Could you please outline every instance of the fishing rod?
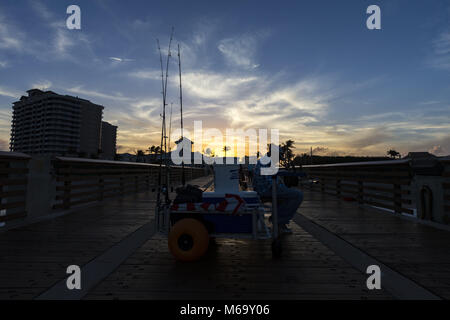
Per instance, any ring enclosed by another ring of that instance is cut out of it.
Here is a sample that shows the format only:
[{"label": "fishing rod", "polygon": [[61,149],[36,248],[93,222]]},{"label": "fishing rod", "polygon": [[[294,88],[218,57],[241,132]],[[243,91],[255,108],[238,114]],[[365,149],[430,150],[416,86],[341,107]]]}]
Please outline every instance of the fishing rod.
[{"label": "fishing rod", "polygon": [[[158,183],[157,202],[157,206],[159,206],[160,205],[162,177],[162,149],[163,145],[164,127],[164,123],[162,122],[161,132],[161,136],[160,151],[159,149],[160,155],[160,163],[158,177]],[[160,56],[161,74],[163,102],[163,110],[164,108],[164,94],[165,90],[164,85],[164,77],[163,66],[162,55],[160,46],[159,41],[160,40],[156,39]],[[162,116],[161,113],[160,116]]]},{"label": "fishing rod", "polygon": [[[180,91],[179,95],[180,99],[180,107],[181,135],[181,142],[183,143],[184,136],[183,129],[183,112],[182,95],[182,91],[181,72],[181,59],[180,50],[180,46],[178,43],[178,50],[179,78],[179,87]],[[183,152],[182,163],[182,186],[185,186],[185,179],[184,160],[184,154]],[[184,153],[184,148],[183,151]]]},{"label": "fishing rod", "polygon": [[171,151],[171,133],[172,119],[172,115],[173,103],[172,101],[170,110],[169,125],[169,133],[168,137],[169,141],[168,144],[169,150],[169,154]]},{"label": "fishing rod", "polygon": [[[161,73],[162,85],[163,107],[162,118],[161,139],[160,146],[160,165],[158,179],[158,186],[157,203],[160,204],[160,197],[161,191],[165,192],[164,193],[165,199],[166,204],[170,203],[168,190],[169,176],[169,169],[167,165],[167,145],[166,122],[166,109],[167,83],[168,76],[169,60],[171,56],[171,52],[170,50],[174,31],[173,26],[169,42],[168,53],[166,61],[166,69],[165,80],[164,75],[162,55],[159,42],[157,38],[157,43],[160,56]],[[164,191],[162,188],[163,152],[165,156],[164,161],[166,169],[165,182],[165,186]]]},{"label": "fishing rod", "polygon": [[166,170],[166,175],[167,189],[169,189],[169,185],[171,177],[170,178],[171,170],[171,164],[170,159],[167,158],[171,155],[171,133],[172,115],[173,103],[171,103],[170,113],[169,122],[169,128],[168,135],[165,136],[165,138],[168,138],[168,142],[166,146],[165,147],[166,149],[165,154],[166,166],[165,164]]},{"label": "fishing rod", "polygon": [[172,27],[169,43],[168,48],[168,53],[166,61],[166,69],[164,91],[164,99],[163,97],[164,103],[163,113],[164,131],[164,139],[165,169],[166,177],[165,186],[166,184],[165,193],[165,199],[166,204],[169,204],[170,200],[169,199],[169,184],[170,180],[169,177],[170,165],[170,161],[168,161],[167,144],[166,118],[165,109],[166,105],[167,89],[168,73],[169,65],[169,61],[171,57],[171,45],[173,38],[174,31],[174,27]]}]

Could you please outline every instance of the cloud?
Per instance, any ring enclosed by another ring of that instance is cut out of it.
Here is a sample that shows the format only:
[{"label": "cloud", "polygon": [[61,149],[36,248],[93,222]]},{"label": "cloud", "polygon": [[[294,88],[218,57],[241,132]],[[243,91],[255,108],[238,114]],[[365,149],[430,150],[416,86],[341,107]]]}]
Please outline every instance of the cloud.
[{"label": "cloud", "polygon": [[[202,72],[189,72],[183,74],[183,86],[187,93],[198,99],[206,99],[219,100],[227,98],[236,98],[238,93],[246,90],[256,82],[258,78],[253,76],[243,76],[223,75],[218,73]],[[171,79],[176,82],[176,79]]]},{"label": "cloud", "polygon": [[71,37],[69,37],[65,30],[61,29],[56,29],[56,35],[54,39],[54,47],[57,54],[61,56],[65,56],[68,54],[67,51],[70,47],[74,46],[75,44]]},{"label": "cloud", "polygon": [[1,139],[0,137],[0,151],[9,151],[9,142],[4,139]]},{"label": "cloud", "polygon": [[17,99],[22,95],[22,92],[17,90],[8,88],[6,87],[0,86],[0,95],[3,96],[14,98],[18,98]]},{"label": "cloud", "polygon": [[128,146],[118,145],[116,146],[117,152],[118,153],[122,153],[129,152],[130,150]]},{"label": "cloud", "polygon": [[29,2],[31,6],[34,10],[41,18],[45,20],[49,20],[53,19],[53,14],[43,3],[38,0],[32,0],[34,1],[29,1]]},{"label": "cloud", "polygon": [[144,98],[131,103],[132,109],[132,115],[139,119],[144,119],[145,121],[149,121],[146,119],[155,119],[159,120],[159,112],[162,104],[161,99],[155,98],[150,98],[146,99]]},{"label": "cloud", "polygon": [[413,152],[423,152],[427,151],[436,155],[441,156],[450,156],[450,134],[447,130],[447,132],[442,132],[441,136],[430,136],[424,139],[417,140],[417,139],[413,140],[409,140],[402,144],[402,148],[402,153]]},{"label": "cloud", "polygon": [[448,154],[448,152],[440,145],[436,145],[432,147],[428,150],[428,152],[438,156],[443,156]]},{"label": "cloud", "polygon": [[202,32],[197,32],[193,34],[193,43],[198,46],[202,45],[206,43],[206,39],[207,37],[206,33]]},{"label": "cloud", "polygon": [[382,143],[386,143],[393,139],[393,136],[385,132],[380,132],[380,129],[374,129],[366,133],[363,134],[364,136],[356,139],[350,142],[349,145],[356,148],[361,149],[363,149],[378,145]]},{"label": "cloud", "polygon": [[71,47],[75,45],[75,43],[70,35],[68,34],[67,29],[63,20],[55,18],[55,17],[51,10],[46,7],[40,0],[35,0],[30,2],[31,6],[37,15],[43,20],[47,23],[47,27],[51,28],[54,34],[53,39],[53,50],[59,57],[68,55],[67,51]]},{"label": "cloud", "polygon": [[[341,85],[325,77],[307,78],[287,84],[280,85],[280,78],[284,78],[285,74],[271,74],[270,77],[259,72],[249,75],[245,70],[225,73],[199,69],[195,71],[183,72],[183,94],[185,106],[184,113],[185,127],[190,130],[194,120],[203,120],[204,128],[240,128],[244,129],[253,128],[278,128],[285,139],[298,137],[298,133],[301,132],[300,139],[309,139],[314,135],[319,134],[326,138],[320,127],[312,128],[307,126],[319,123],[325,115],[330,100],[339,95]],[[160,70],[141,70],[127,74],[138,79],[150,79],[160,81]],[[169,77],[169,92],[178,92],[178,77]],[[160,110],[160,101],[158,101],[156,110]]]},{"label": "cloud", "polygon": [[84,89],[83,86],[74,86],[76,87],[66,88],[67,91],[72,93],[90,97],[106,99],[110,100],[125,101],[130,101],[134,99],[127,97],[126,97],[119,93],[115,94],[104,93],[97,91]]},{"label": "cloud", "polygon": [[365,122],[372,122],[379,123],[379,121],[383,121],[390,120],[397,118],[403,118],[405,114],[401,112],[386,112],[384,113],[380,113],[365,115],[361,116],[358,120]]},{"label": "cloud", "polygon": [[52,82],[47,80],[43,80],[32,84],[31,87],[32,88],[34,88],[42,90],[46,90],[52,87]]},{"label": "cloud", "polygon": [[117,62],[127,62],[134,61],[134,59],[123,58],[115,57],[109,57],[109,59]]},{"label": "cloud", "polygon": [[429,63],[434,68],[446,70],[450,70],[450,31],[449,30],[442,32],[434,39],[432,43],[433,51],[433,56],[430,58]]},{"label": "cloud", "polygon": [[[441,151],[443,154],[450,149],[450,138],[448,126],[445,120],[443,125],[432,123],[436,120],[431,120],[424,117],[421,120],[419,115],[412,117],[410,121],[399,122],[377,121],[373,122],[343,124],[333,127],[329,127],[326,125],[316,128],[322,130],[313,132],[315,141],[309,142],[312,146],[325,143],[329,147],[341,153],[352,155],[384,155],[387,150],[392,148],[403,154],[414,151],[422,151],[435,150],[435,152]],[[436,146],[440,146],[439,150]]]},{"label": "cloud", "polygon": [[445,55],[450,54],[450,31],[445,31],[440,34],[433,42],[435,51],[436,54],[440,54]]},{"label": "cloud", "polygon": [[424,101],[419,103],[419,105],[432,105],[441,103],[440,101],[432,100],[428,101]]},{"label": "cloud", "polygon": [[139,71],[128,72],[130,73],[126,74],[130,77],[138,79],[144,79],[157,80],[161,81],[161,71],[155,70],[141,70]]},{"label": "cloud", "polygon": [[[285,73],[274,74],[263,65],[259,66],[259,48],[267,33],[261,32],[245,32],[220,38],[214,30],[222,30],[214,23],[199,22],[197,27],[189,28],[189,35],[181,39],[174,39],[170,68],[168,103],[178,100],[178,75],[176,51],[176,44],[180,42],[182,53],[184,112],[186,128],[191,129],[194,120],[203,120],[204,127],[229,128],[279,128],[283,141],[291,137],[296,143],[296,152],[309,152],[311,145],[318,154],[340,153],[384,155],[386,150],[391,146],[402,152],[414,149],[439,151],[436,146],[444,150],[450,150],[444,140],[449,131],[444,112],[432,111],[437,103],[426,97],[422,97],[427,110],[417,112],[411,109],[393,108],[386,112],[374,110],[374,114],[358,117],[345,108],[346,118],[332,116],[338,113],[342,114],[336,101],[341,97],[357,100],[351,95],[374,84],[362,81],[357,83],[346,80],[345,76],[325,74],[302,76]],[[102,53],[99,65],[94,66],[103,79],[112,79],[129,87],[130,92],[116,93],[114,84],[108,88],[108,81],[90,87],[81,80],[72,83],[66,91],[105,105],[105,121],[116,120],[119,127],[118,143],[124,150],[141,149],[148,145],[158,144],[161,121],[159,114],[161,110],[161,72],[159,68],[159,54],[153,42],[151,46],[155,57],[155,69],[147,69],[148,61],[139,68],[138,62],[127,64],[129,57],[139,59],[138,50],[150,50],[140,44],[121,52]],[[17,40],[16,44],[10,40],[6,40],[10,50],[25,52],[48,62],[58,59],[68,59],[85,64],[95,55],[91,47],[95,45],[86,28],[82,33],[65,30],[64,15],[53,13],[39,2],[34,8],[37,16],[43,20],[44,34],[37,41],[14,27],[13,23],[4,23],[5,19],[0,19],[0,42],[6,36]],[[136,41],[136,34],[148,34],[151,20],[121,21],[122,17],[111,18],[112,28],[123,29],[130,41]],[[433,54],[441,59],[441,68],[448,54],[448,36],[442,35],[432,43]],[[4,87],[0,87],[0,94],[9,98],[18,98],[23,93]],[[50,81],[39,79],[25,80],[37,87],[48,88],[54,85]],[[113,66],[128,68],[119,72],[110,72]],[[168,34],[164,34],[162,43],[167,44]],[[377,101],[373,98],[371,102],[375,108]],[[174,124],[178,115],[174,112]]]},{"label": "cloud", "polygon": [[7,22],[5,18],[0,14],[0,49],[20,51],[24,50],[24,34],[18,30],[12,24]]},{"label": "cloud", "polygon": [[5,61],[0,61],[0,68],[6,68],[8,65],[9,64]]},{"label": "cloud", "polygon": [[[89,45],[86,34],[77,33],[67,30],[64,19],[59,16],[57,17],[44,5],[39,0],[29,1],[34,12],[45,22],[44,26],[50,29],[50,32],[45,32],[39,40],[31,37],[25,32],[21,30],[12,23],[7,21],[0,13],[0,49],[12,50],[23,54],[27,54],[44,61],[59,59],[69,59],[76,61],[76,56],[72,54],[72,48],[78,46]],[[45,37],[51,38],[48,41]]]},{"label": "cloud", "polygon": [[99,62],[92,48],[92,42],[87,31],[79,32],[66,29],[65,15],[55,14],[39,0],[32,0],[30,4],[37,16],[44,22],[44,26],[49,29],[48,36],[48,41],[36,41],[33,39],[27,39],[27,45],[29,53],[45,61],[57,59],[71,61],[80,64],[85,64],[90,61]]},{"label": "cloud", "polygon": [[[224,45],[219,49],[226,64],[234,67],[222,72],[217,71],[217,60],[212,64],[207,63],[211,57],[207,53],[209,35],[198,33],[182,44],[182,61],[190,61],[183,64],[183,87],[185,128],[192,130],[193,120],[203,120],[204,128],[279,128],[282,140],[291,138],[295,140],[297,153],[308,152],[312,145],[316,154],[332,155],[384,155],[389,148],[394,148],[403,153],[413,150],[427,150],[436,145],[446,146],[442,139],[449,132],[448,125],[444,119],[442,111],[435,108],[435,101],[426,101],[416,110],[382,112],[358,117],[353,115],[341,121],[330,116],[330,111],[336,111],[336,101],[376,84],[380,79],[355,83],[347,81],[337,75],[323,74],[298,78],[289,77],[286,73],[270,74],[262,68],[252,69],[252,65],[257,64],[256,51],[260,37],[254,37],[256,41],[249,40],[243,50],[233,53],[230,48],[237,48],[242,35],[225,39],[218,43]],[[118,119],[119,130],[118,141],[124,150],[142,149],[146,145],[157,144],[160,133],[160,121],[161,103],[160,92],[161,71],[156,68],[131,70],[120,75],[128,77],[128,81],[136,80],[139,84],[143,79],[154,81],[154,93],[144,97],[128,97],[118,94],[110,94],[95,90],[87,90],[81,86],[74,86],[68,91],[95,98],[108,99],[113,104],[115,100],[121,101],[121,109],[108,109],[107,116],[112,119]],[[178,99],[177,57],[173,54],[169,80],[169,99]],[[173,122],[178,121],[175,112]],[[202,61],[201,68],[195,64]],[[160,57],[156,49],[155,56]]]},{"label": "cloud", "polygon": [[309,125],[318,121],[323,116],[328,105],[327,99],[328,99],[325,88],[326,84],[322,87],[318,86],[315,79],[306,79],[281,87],[277,86],[277,78],[275,75],[273,78],[259,77],[243,92],[238,92],[238,95],[228,101],[227,106],[223,111],[230,121],[230,124],[234,127],[252,128],[278,128],[283,135],[287,136],[299,131],[302,126]]},{"label": "cloud", "polygon": [[249,34],[245,34],[240,36],[231,38],[227,38],[220,41],[217,47],[229,65],[235,66],[247,69],[254,69],[260,66],[255,61],[255,55],[257,47],[258,41],[258,37],[253,36]]},{"label": "cloud", "polygon": [[190,40],[192,44],[198,48],[209,44],[212,37],[214,37],[214,34],[220,26],[219,21],[210,18],[206,19],[204,18],[197,21],[196,25],[193,30],[191,39]]},{"label": "cloud", "polygon": [[322,155],[326,154],[329,150],[329,148],[327,147],[316,147],[312,149],[312,153],[316,155]]},{"label": "cloud", "polygon": [[[180,44],[182,66],[184,71],[203,69],[211,69],[218,63],[215,61],[216,53],[216,46],[211,43],[217,42],[215,34],[218,28],[218,22],[210,19],[211,18],[205,19],[200,18],[195,24],[190,34],[187,38],[177,39],[177,29],[175,32],[174,44]],[[174,55],[177,50],[176,45],[173,48],[173,62],[178,63],[177,57]],[[160,37],[160,39],[165,39],[165,37]]]},{"label": "cloud", "polygon": [[[319,146],[319,147],[312,148],[312,154],[318,156],[333,156],[335,157],[340,156],[353,155],[353,153],[348,150],[342,151],[335,150],[328,147],[323,147]],[[304,153],[309,155],[311,151],[310,149],[305,151]],[[301,155],[301,153],[297,153],[297,155]]]},{"label": "cloud", "polygon": [[146,21],[139,19],[137,19],[133,21],[132,24],[131,24],[134,29],[141,30],[145,30],[150,28],[151,24],[151,22],[147,20]]}]

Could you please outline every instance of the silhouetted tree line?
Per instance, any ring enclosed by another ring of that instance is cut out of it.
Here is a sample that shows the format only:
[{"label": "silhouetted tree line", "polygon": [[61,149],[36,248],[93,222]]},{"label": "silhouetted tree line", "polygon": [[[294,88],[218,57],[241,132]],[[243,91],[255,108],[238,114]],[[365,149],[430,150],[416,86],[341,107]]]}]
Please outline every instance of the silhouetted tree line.
[{"label": "silhouetted tree line", "polygon": [[306,153],[299,155],[295,155],[293,151],[295,142],[290,139],[279,145],[279,151],[280,165],[287,169],[297,166],[315,164],[330,164],[352,162],[377,161],[388,160],[392,160],[395,151],[395,157],[398,157],[400,155],[395,150],[391,150],[386,153],[392,157],[388,157],[358,156],[327,156],[313,155]]},{"label": "silhouetted tree line", "polygon": [[331,164],[340,163],[353,162],[376,161],[390,160],[393,158],[385,157],[361,156],[325,156],[313,155],[313,156],[306,154],[301,154],[303,155],[298,155],[294,158],[293,163],[295,166],[315,164]]}]

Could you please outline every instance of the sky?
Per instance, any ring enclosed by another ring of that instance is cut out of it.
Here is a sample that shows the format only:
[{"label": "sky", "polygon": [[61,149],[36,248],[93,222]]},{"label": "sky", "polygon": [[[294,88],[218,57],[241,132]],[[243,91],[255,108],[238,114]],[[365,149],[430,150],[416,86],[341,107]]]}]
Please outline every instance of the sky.
[{"label": "sky", "polygon": [[[178,64],[176,46],[181,46],[184,121],[186,129],[192,129],[194,120],[202,120],[203,128],[234,129],[278,128],[281,140],[294,139],[297,155],[312,149],[316,155],[383,155],[392,148],[404,155],[412,151],[428,151],[438,155],[450,155],[450,3],[446,1],[355,0],[341,1],[185,1],[91,0],[87,1],[1,0],[0,5],[0,150],[8,150],[12,103],[33,87],[81,97],[105,106],[103,119],[118,126],[118,153],[134,151],[159,144],[162,106],[160,61],[156,38],[160,41],[164,60],[167,54],[170,31],[174,27],[173,49],[170,61],[167,94],[168,110],[172,107],[172,128],[179,127]],[[66,26],[67,6],[77,4],[81,10],[81,30],[69,30]],[[367,6],[377,4],[381,11],[381,30],[369,30],[366,26]]]}]

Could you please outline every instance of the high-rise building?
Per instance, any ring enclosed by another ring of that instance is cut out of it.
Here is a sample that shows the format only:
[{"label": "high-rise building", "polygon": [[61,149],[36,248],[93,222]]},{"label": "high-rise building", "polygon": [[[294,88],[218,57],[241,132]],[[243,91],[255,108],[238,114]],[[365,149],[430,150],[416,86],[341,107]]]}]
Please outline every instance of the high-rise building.
[{"label": "high-rise building", "polygon": [[101,123],[103,106],[95,104],[87,100],[67,95],[60,95],[50,91],[44,91],[37,89],[27,90],[28,96],[22,96],[19,101],[13,103],[13,108],[10,150],[30,154],[53,154],[58,155],[70,153],[82,153],[88,156],[97,155],[100,146]]},{"label": "high-rise building", "polygon": [[104,159],[113,160],[116,153],[116,142],[117,130],[117,126],[112,125],[108,122],[102,121],[101,138],[101,144],[102,158]]}]

